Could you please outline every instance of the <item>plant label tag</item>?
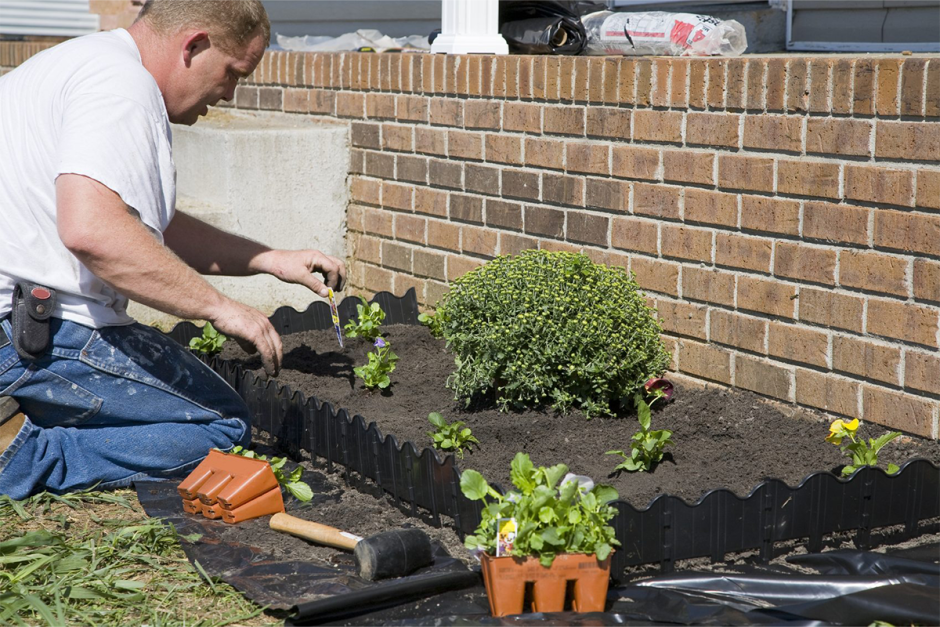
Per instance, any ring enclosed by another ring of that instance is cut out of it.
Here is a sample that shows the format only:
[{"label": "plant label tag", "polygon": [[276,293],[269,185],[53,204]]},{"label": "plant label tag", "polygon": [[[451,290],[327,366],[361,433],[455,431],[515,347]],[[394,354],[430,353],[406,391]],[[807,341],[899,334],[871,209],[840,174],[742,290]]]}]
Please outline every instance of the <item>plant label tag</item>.
[{"label": "plant label tag", "polygon": [[339,318],[333,290],[328,287],[328,292],[331,315],[333,324],[340,347],[343,348],[343,342]]},{"label": "plant label tag", "polygon": [[496,548],[496,556],[498,557],[511,554],[513,549],[515,539],[518,528],[517,522],[515,518],[500,518],[498,521],[498,528]]}]

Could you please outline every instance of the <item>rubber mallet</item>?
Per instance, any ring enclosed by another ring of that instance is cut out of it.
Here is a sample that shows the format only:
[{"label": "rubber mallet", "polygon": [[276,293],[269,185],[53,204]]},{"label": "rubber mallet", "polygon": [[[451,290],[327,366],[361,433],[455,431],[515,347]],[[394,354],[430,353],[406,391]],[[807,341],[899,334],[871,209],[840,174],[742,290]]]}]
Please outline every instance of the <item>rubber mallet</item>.
[{"label": "rubber mallet", "polygon": [[401,529],[384,532],[365,538],[325,525],[305,520],[283,513],[276,513],[270,520],[270,528],[306,539],[321,544],[337,548],[352,550],[360,577],[371,580],[405,576],[422,567],[430,565],[433,561],[430,539],[425,532],[419,529]]}]

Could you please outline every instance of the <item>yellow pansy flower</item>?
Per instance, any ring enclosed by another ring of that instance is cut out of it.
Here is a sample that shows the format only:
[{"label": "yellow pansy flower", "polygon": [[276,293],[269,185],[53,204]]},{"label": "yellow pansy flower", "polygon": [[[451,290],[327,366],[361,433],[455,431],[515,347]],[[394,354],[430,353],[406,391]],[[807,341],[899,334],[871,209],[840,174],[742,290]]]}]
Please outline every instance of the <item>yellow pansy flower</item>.
[{"label": "yellow pansy flower", "polygon": [[856,418],[849,422],[838,419],[833,422],[830,427],[830,432],[825,441],[839,445],[844,437],[851,436],[856,432],[859,426],[859,420]]}]

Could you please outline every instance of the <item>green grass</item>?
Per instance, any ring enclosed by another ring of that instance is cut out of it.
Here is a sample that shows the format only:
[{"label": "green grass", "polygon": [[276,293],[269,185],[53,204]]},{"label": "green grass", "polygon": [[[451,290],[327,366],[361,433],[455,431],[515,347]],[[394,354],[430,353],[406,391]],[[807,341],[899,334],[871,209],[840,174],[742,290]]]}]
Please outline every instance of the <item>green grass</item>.
[{"label": "green grass", "polygon": [[283,620],[247,600],[231,586],[208,578],[200,565],[193,569],[182,550],[174,527],[144,515],[132,490],[113,492],[86,492],[60,496],[44,493],[19,502],[0,495],[0,625],[158,625],[217,626],[233,624],[256,626],[279,623]]}]

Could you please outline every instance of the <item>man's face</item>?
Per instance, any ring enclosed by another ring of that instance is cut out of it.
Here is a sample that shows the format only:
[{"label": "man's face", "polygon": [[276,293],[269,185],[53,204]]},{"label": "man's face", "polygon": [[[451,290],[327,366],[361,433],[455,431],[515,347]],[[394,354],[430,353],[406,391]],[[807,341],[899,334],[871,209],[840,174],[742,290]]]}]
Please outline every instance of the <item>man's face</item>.
[{"label": "man's face", "polygon": [[224,51],[212,43],[208,35],[202,36],[197,34],[186,41],[182,64],[173,98],[165,98],[170,121],[178,124],[191,125],[208,112],[208,107],[213,106],[221,100],[230,101],[233,97],[238,80],[251,74],[262,58],[267,43],[260,34],[249,41],[245,46],[231,53]]}]

